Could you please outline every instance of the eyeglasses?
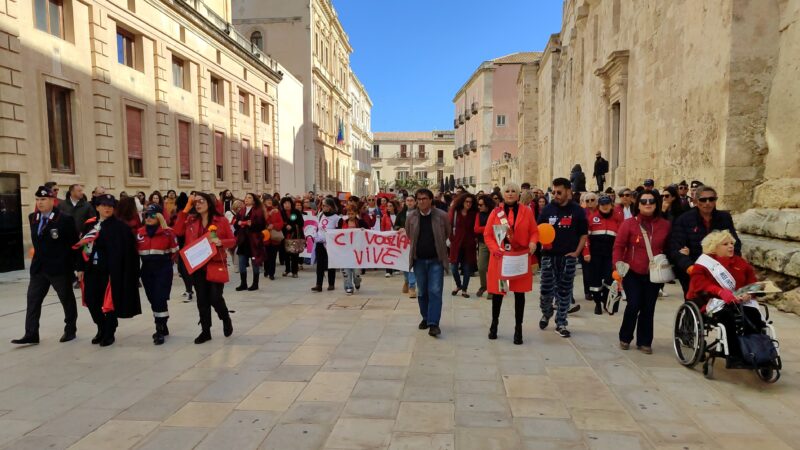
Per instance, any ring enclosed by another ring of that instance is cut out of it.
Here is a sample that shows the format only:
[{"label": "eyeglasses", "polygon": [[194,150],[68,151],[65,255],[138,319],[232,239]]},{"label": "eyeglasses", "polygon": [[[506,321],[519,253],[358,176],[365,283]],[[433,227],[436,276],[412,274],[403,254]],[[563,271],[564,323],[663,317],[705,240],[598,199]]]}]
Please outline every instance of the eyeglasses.
[{"label": "eyeglasses", "polygon": [[620,195],[623,197],[629,197],[632,195],[629,193],[624,193]]},{"label": "eyeglasses", "polygon": [[158,217],[157,216],[157,213],[147,213],[145,216],[145,218],[149,219]]},{"label": "eyeglasses", "polygon": [[713,196],[711,197],[706,197],[698,198],[698,202],[702,203],[715,202],[717,201],[718,197]]},{"label": "eyeglasses", "polygon": [[422,197],[416,197],[416,199],[419,203],[419,201],[428,200],[432,200],[429,198],[424,196]]},{"label": "eyeglasses", "polygon": [[671,194],[662,194],[662,198],[671,198]]},{"label": "eyeglasses", "polygon": [[681,190],[685,190],[689,188],[686,186],[679,186],[678,189]]},{"label": "eyeglasses", "polygon": [[593,203],[598,201],[595,199],[589,199],[585,201],[587,202],[585,203]]},{"label": "eyeglasses", "polygon": [[655,205],[656,203],[656,199],[652,198],[643,198],[645,199],[640,199],[639,202],[640,205]]}]

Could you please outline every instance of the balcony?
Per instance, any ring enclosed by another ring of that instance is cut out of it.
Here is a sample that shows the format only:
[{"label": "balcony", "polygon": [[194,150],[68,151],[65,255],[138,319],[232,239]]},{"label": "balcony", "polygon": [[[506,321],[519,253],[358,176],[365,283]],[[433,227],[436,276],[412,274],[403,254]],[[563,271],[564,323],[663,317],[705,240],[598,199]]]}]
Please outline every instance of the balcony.
[{"label": "balcony", "polygon": [[464,114],[459,114],[458,121],[459,124],[464,124],[465,122],[465,118]]},{"label": "balcony", "polygon": [[478,113],[478,102],[473,102],[471,106],[471,113],[477,115]]},{"label": "balcony", "polygon": [[459,128],[459,124],[458,119],[454,119],[454,128],[457,129]]},{"label": "balcony", "polygon": [[469,146],[470,150],[474,152],[477,152],[478,149],[477,140],[471,140]]},{"label": "balcony", "polygon": [[470,119],[472,115],[470,111],[471,110],[466,110],[465,113],[465,119],[468,120]]},{"label": "balcony", "polygon": [[416,158],[422,160],[428,159],[427,158],[427,154],[425,152],[421,152],[417,154]]},{"label": "balcony", "polygon": [[410,157],[410,153],[406,152],[399,152],[395,154],[395,158],[400,159],[409,159]]},{"label": "balcony", "polygon": [[437,158],[436,163],[437,166],[442,166],[446,163],[445,162],[444,158]]},{"label": "balcony", "polygon": [[462,148],[459,147],[455,152],[455,158],[457,159],[463,156],[463,152]]},{"label": "balcony", "polygon": [[462,148],[462,152],[464,156],[467,156],[469,153],[469,146],[468,144],[464,144]]},{"label": "balcony", "polygon": [[476,186],[476,183],[475,176],[470,176],[469,179],[469,184],[474,187]]}]

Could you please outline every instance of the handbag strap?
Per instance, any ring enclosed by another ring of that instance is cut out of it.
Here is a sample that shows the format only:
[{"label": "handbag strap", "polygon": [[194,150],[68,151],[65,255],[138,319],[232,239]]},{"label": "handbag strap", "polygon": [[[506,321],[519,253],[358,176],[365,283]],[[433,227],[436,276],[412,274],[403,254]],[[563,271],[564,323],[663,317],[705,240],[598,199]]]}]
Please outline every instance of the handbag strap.
[{"label": "handbag strap", "polygon": [[654,257],[652,251],[650,239],[647,233],[642,225],[640,223],[639,227],[643,235],[648,256],[650,262],[652,262]]}]

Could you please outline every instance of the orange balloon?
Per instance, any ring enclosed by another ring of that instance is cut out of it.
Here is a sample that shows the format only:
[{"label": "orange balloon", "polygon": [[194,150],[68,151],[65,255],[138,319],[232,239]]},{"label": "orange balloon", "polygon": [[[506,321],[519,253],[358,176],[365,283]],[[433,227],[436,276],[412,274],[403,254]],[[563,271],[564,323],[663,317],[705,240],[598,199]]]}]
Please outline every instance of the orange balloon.
[{"label": "orange balloon", "polygon": [[554,241],[555,237],[555,230],[553,226],[548,223],[544,223],[539,225],[538,224],[539,239],[540,243],[544,245],[550,244]]}]

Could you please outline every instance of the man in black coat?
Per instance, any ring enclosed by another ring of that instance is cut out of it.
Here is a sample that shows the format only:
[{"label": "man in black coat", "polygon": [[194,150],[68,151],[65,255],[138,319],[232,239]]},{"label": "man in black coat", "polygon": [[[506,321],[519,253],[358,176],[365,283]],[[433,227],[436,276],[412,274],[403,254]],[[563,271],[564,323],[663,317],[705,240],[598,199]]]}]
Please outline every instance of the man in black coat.
[{"label": "man in black coat", "polygon": [[697,259],[702,253],[702,239],[712,231],[717,230],[728,230],[735,239],[735,254],[740,256],[742,244],[736,232],[730,212],[716,210],[716,203],[718,196],[715,190],[709,186],[700,186],[697,190],[695,196],[697,206],[682,214],[673,222],[672,226],[669,249],[669,256],[671,261],[676,267],[676,275],[681,284],[685,295],[688,291],[689,283],[689,274],[686,270],[694,264]]},{"label": "man in black coat", "polygon": [[608,161],[602,157],[601,152],[598,151],[596,154],[596,160],[594,164],[594,170],[592,176],[597,180],[598,191],[603,191],[604,187],[605,177],[606,173],[608,173],[609,169]]},{"label": "man in black coat", "polygon": [[27,293],[27,305],[25,335],[19,339],[12,340],[12,344],[39,344],[39,322],[43,300],[52,285],[55,290],[65,312],[65,327],[60,342],[66,342],[76,338],[77,305],[72,286],[72,274],[76,259],[76,252],[71,248],[79,239],[73,219],[55,207],[55,193],[45,186],[41,186],[35,191],[37,212],[29,214],[29,219],[34,253],[30,269],[30,280]]}]

